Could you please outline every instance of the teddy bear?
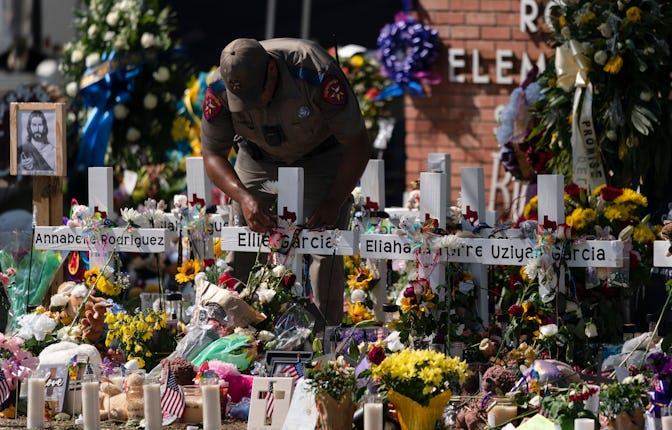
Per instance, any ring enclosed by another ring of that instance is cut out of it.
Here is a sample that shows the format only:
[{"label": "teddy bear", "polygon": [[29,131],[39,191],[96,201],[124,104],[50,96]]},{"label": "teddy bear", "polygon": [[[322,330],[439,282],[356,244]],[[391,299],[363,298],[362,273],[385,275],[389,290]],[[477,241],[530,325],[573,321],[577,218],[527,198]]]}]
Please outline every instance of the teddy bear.
[{"label": "teddy bear", "polygon": [[[88,294],[88,288],[84,285],[69,281],[65,281],[58,287],[56,295],[67,299],[59,315],[61,321],[72,321],[81,311],[80,328],[77,338],[86,339],[89,343],[94,344],[101,339],[104,331],[104,326],[105,312],[109,306],[105,299],[93,296]],[[82,309],[82,303],[87,296],[88,298]]]},{"label": "teddy bear", "polygon": [[475,400],[473,400],[459,411],[456,418],[456,428],[460,429],[469,430],[483,429],[487,427],[486,411],[493,401],[493,396],[502,395],[510,391],[514,386],[517,380],[515,373],[511,370],[499,365],[494,365],[487,368],[482,374],[480,392]]}]

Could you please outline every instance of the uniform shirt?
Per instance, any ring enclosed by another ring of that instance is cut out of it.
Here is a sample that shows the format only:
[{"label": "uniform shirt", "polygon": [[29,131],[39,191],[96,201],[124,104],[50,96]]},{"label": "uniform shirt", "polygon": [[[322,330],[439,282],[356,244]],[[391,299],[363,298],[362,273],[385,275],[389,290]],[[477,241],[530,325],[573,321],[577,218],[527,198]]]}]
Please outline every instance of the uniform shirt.
[{"label": "uniform shirt", "polygon": [[[225,86],[218,69],[213,75],[213,81],[207,89],[203,108],[205,119],[202,123],[201,136],[203,148],[216,153],[227,154],[233,143],[234,135],[239,135],[258,146],[273,158],[289,164],[300,159],[332,135],[339,141],[354,137],[364,126],[363,120],[356,97],[337,63],[324,49],[314,42],[296,39],[272,39],[260,42],[278,66],[278,84],[274,95],[269,105],[263,108],[233,113],[229,111]],[[269,133],[277,138],[274,145]]]}]

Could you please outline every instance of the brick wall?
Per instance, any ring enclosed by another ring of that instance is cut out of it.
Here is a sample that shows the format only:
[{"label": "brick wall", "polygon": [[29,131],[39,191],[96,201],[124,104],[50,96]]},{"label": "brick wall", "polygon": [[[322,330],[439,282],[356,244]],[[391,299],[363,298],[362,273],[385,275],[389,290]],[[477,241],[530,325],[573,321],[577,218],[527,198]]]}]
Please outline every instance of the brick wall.
[{"label": "brick wall", "polygon": [[[492,174],[492,153],[499,150],[493,134],[495,126],[495,108],[508,102],[511,91],[519,83],[523,53],[527,53],[532,62],[536,62],[542,51],[547,59],[550,52],[545,44],[547,33],[540,31],[533,33],[520,31],[521,0],[418,0],[415,5],[416,15],[422,22],[438,30],[443,44],[441,55],[433,69],[442,75],[442,83],[428,88],[430,94],[425,98],[406,96],[405,103],[406,127],[407,183],[419,177],[419,173],[426,169],[427,154],[431,152],[446,152],[451,154],[453,199],[459,196],[461,167],[484,167],[487,200]],[[465,67],[455,71],[464,76],[464,82],[450,82],[448,52],[452,48],[463,48],[466,54],[458,58],[465,62]],[[502,75],[513,79],[513,84],[496,83],[497,50],[511,50],[513,54],[508,60],[514,65],[510,70],[505,70]],[[478,75],[490,77],[490,84],[475,84],[472,70],[473,50],[477,50],[477,55],[480,59]],[[543,4],[539,4],[539,16],[534,22],[543,27]],[[500,168],[500,178],[504,171]]]}]

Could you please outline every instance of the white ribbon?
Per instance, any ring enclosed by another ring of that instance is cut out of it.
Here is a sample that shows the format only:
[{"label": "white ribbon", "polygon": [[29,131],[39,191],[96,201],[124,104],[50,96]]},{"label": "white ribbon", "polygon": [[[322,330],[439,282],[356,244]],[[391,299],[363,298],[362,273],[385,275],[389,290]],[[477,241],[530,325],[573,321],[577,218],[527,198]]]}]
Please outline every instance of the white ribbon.
[{"label": "white ribbon", "polygon": [[572,112],[572,135],[571,139],[572,151],[572,162],[573,182],[582,187],[589,189],[594,189],[606,182],[604,170],[597,145],[597,140],[592,117],[593,88],[587,77],[587,61],[582,51],[581,45],[573,39],[567,45],[556,48],[555,64],[557,73],[557,85],[568,93],[574,89],[574,98]]}]

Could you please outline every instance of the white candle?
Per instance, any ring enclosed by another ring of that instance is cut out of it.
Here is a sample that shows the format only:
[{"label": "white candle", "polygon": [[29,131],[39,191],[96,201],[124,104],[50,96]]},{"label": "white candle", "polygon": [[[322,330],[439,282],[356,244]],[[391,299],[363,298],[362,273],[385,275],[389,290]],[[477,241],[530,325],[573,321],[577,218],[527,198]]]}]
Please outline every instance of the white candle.
[{"label": "white candle", "polygon": [[156,383],[147,383],[143,385],[144,403],[145,430],[160,430],[162,425],[162,416],[160,400],[160,384]]},{"label": "white candle", "polygon": [[201,385],[203,404],[203,430],[221,430],[221,415],[220,396],[219,385],[214,384],[210,385]]},{"label": "white candle", "polygon": [[383,403],[370,403],[368,402],[364,404],[364,430],[383,430]]},{"label": "white candle", "polygon": [[595,426],[595,422],[593,419],[587,418],[576,418],[574,421],[574,430],[594,430]]},{"label": "white candle", "polygon": [[99,389],[99,381],[88,381],[81,384],[82,390],[82,409],[84,430],[100,430],[100,412]]},{"label": "white candle", "polygon": [[672,430],[672,416],[663,416],[661,417],[662,425],[662,430]]},{"label": "white candle", "polygon": [[44,427],[44,416],[45,394],[45,390],[46,378],[40,377],[32,377],[28,379],[28,399],[27,422],[27,428],[32,429],[40,429]]}]

